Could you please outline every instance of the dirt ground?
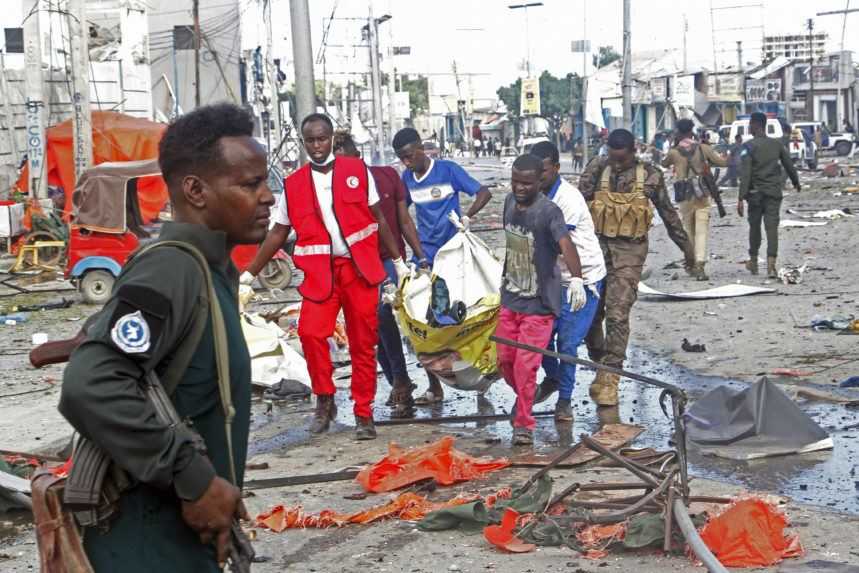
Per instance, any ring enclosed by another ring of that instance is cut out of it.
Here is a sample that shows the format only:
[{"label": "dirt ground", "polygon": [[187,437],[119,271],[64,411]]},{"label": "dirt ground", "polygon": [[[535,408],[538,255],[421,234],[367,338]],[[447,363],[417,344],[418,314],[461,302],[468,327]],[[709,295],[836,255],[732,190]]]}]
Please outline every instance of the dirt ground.
[{"label": "dirt ground", "polygon": [[[693,396],[720,381],[750,382],[777,368],[799,369],[809,374],[800,378],[776,377],[787,390],[829,391],[859,369],[855,338],[807,328],[813,318],[857,315],[857,218],[844,218],[819,227],[781,229],[781,264],[809,265],[801,284],[785,285],[749,275],[741,264],[746,258],[747,223],[735,216],[736,189],[724,193],[729,217],[713,220],[708,283],[693,282],[681,269],[665,268],[682,257],[661,226],[652,229],[647,284],[665,292],[682,292],[735,283],[770,286],[776,294],[708,301],[667,301],[642,297],[634,308],[630,368],[683,385]],[[255,547],[268,560],[255,566],[254,571],[304,571],[333,572],[362,570],[422,572],[625,571],[696,571],[694,562],[682,555],[666,557],[657,552],[614,553],[600,561],[588,561],[570,549],[546,548],[524,556],[497,553],[480,535],[419,532],[412,523],[391,521],[332,530],[291,530],[279,535],[259,530]],[[859,564],[857,495],[853,475],[857,430],[856,410],[816,400],[808,405],[835,438],[835,451],[806,457],[719,467],[705,460],[692,460],[693,494],[731,496],[750,489],[779,496],[808,554],[803,558]],[[270,408],[260,400],[254,400],[250,463],[269,463],[269,469],[248,471],[247,479],[330,472],[380,459],[391,440],[406,446],[423,444],[448,434],[457,436],[457,447],[472,454],[509,455],[509,423],[393,426],[380,427],[378,441],[354,442],[346,390],[337,395],[342,408],[335,431],[313,439],[306,431],[311,406],[307,403]],[[75,303],[71,308],[30,314],[28,323],[0,328],[0,449],[55,452],[67,443],[71,430],[56,411],[62,367],[34,370],[26,360],[34,332],[47,332],[52,340],[72,336],[94,308]],[[246,500],[253,515],[278,504],[303,506],[309,512],[328,508],[344,513],[385,502],[390,496],[378,495],[355,501],[343,497],[359,491],[359,485],[349,481],[259,490]],[[856,185],[856,176],[825,180],[819,173],[802,173],[803,193],[788,192],[782,210],[783,219],[799,219],[825,209],[859,208],[859,194],[834,195]],[[34,536],[24,513],[0,513],[0,572],[38,570]],[[643,426],[645,432],[635,445],[665,446],[666,420],[657,414],[656,393],[641,392],[625,380],[619,419]],[[444,500],[462,491],[488,492],[525,481],[533,470],[507,469],[479,481],[437,490],[430,497]],[[574,396],[577,418],[568,438],[597,430],[600,420],[586,398],[586,387],[593,374],[584,370]],[[624,480],[618,470],[590,466],[585,469],[554,471],[556,492],[572,482]],[[463,162],[481,181],[504,184],[509,172],[493,159]],[[431,415],[472,413],[477,409],[474,396],[451,392],[445,405]],[[566,440],[548,419],[538,425],[536,450],[556,448]],[[498,187],[490,207],[472,223],[479,230],[499,227],[499,211],[505,189]],[[56,301],[72,292],[0,297],[0,306]],[[487,394],[489,410],[505,413],[513,398],[498,383]],[[830,504],[808,492],[825,486],[828,479],[837,499]],[[704,353],[686,353],[679,348],[683,338],[707,345]],[[386,418],[387,384],[379,382],[379,418]],[[500,246],[501,233],[488,230],[480,234],[494,247]],[[421,392],[426,384],[422,372],[413,371]]]}]

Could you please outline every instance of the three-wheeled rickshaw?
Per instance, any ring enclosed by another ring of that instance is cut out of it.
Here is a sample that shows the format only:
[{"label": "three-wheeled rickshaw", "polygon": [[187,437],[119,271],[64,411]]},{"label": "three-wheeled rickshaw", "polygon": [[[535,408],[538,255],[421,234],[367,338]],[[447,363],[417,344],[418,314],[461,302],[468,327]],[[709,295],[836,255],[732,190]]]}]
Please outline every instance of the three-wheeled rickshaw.
[{"label": "three-wheeled rickshaw", "polygon": [[[109,297],[115,280],[131,253],[158,235],[160,224],[157,220],[147,223],[142,215],[138,190],[163,182],[157,159],[128,162],[103,163],[85,171],[79,179],[73,195],[74,211],[69,234],[67,264],[64,276],[76,284],[85,302],[102,305]],[[292,271],[285,254],[281,249],[258,276],[264,288],[287,288],[292,278]],[[258,245],[242,245],[233,249],[232,258],[240,273],[248,266],[257,252]],[[157,213],[165,207],[167,200],[165,196],[153,207]],[[152,194],[147,193],[148,209],[153,211]]]}]

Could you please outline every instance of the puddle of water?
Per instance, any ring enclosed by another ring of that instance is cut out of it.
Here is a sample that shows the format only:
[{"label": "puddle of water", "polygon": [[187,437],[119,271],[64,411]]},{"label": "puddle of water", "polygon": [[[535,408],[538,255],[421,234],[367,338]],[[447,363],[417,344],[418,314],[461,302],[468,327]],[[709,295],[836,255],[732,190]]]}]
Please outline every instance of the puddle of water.
[{"label": "puddle of water", "polygon": [[[702,456],[690,450],[690,475],[732,483],[756,491],[767,491],[789,496],[798,501],[859,515],[859,480],[855,468],[859,459],[859,429],[838,430],[856,421],[856,413],[841,405],[808,401],[800,404],[801,408],[833,435],[834,451],[795,456],[786,456],[746,462],[738,462]],[[594,433],[605,423],[620,421],[641,426],[645,431],[632,445],[667,450],[673,427],[670,419],[665,417],[658,403],[660,389],[626,380],[621,382],[621,402],[615,419],[604,419],[605,412],[597,410],[588,397],[588,387],[594,376],[593,370],[579,367],[573,399],[575,422],[557,427],[552,417],[538,418],[535,433],[535,450],[548,449],[567,445],[584,433]],[[461,392],[445,386],[445,402],[434,408],[418,408],[415,413],[418,418],[478,414],[507,414],[516,398],[511,390],[501,379],[487,391],[483,399],[472,392]],[[692,401],[715,387],[726,384],[739,388],[745,383],[715,377],[703,376],[673,365],[665,359],[639,349],[631,349],[627,367],[631,370],[676,384],[686,390]],[[289,429],[251,444],[249,456],[309,441],[310,435],[307,431],[311,412],[291,415]],[[492,422],[447,424],[440,426],[450,431],[467,428],[501,440],[501,444],[492,450],[493,455],[505,453],[512,436],[512,427],[506,419]],[[352,404],[346,391],[337,392],[338,415],[332,431],[353,431]],[[254,420],[255,428],[274,422],[291,412],[311,409],[307,402],[281,408],[275,405],[274,415],[258,414]],[[384,405],[390,388],[380,375],[374,413],[377,421],[390,419],[390,408]],[[420,385],[415,395],[424,392],[426,379],[421,369],[413,365],[409,368],[412,379]],[[550,411],[554,404],[555,396],[535,407],[535,411]]]}]

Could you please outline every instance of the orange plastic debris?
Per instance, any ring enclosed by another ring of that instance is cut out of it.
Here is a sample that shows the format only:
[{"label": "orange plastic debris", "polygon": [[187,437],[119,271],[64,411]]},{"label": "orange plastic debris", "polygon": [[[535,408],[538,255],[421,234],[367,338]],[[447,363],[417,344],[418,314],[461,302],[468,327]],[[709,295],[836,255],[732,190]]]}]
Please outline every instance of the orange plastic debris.
[{"label": "orange plastic debris", "polygon": [[[287,529],[300,528],[318,528],[339,527],[351,524],[367,524],[384,519],[393,518],[409,521],[418,521],[430,512],[471,502],[480,498],[476,495],[459,495],[447,501],[441,502],[431,502],[423,496],[406,491],[385,504],[351,514],[339,514],[331,510],[324,510],[317,514],[305,514],[301,506],[289,508],[280,505],[265,513],[258,515],[255,521],[257,526],[278,533]],[[502,498],[503,491],[496,494],[496,499]]]},{"label": "orange plastic debris", "polygon": [[502,550],[513,553],[524,553],[536,550],[536,545],[525,542],[512,533],[515,528],[520,514],[513,509],[507,508],[502,517],[502,523],[499,525],[491,525],[484,528],[484,536],[487,541]]},{"label": "orange plastic debris", "polygon": [[786,536],[784,530],[788,523],[786,515],[772,504],[758,498],[748,498],[733,503],[717,516],[711,519],[700,531],[701,537],[707,546],[724,566],[733,567],[771,566],[786,558],[801,556],[804,552],[797,536]]},{"label": "orange plastic debris", "polygon": [[389,444],[389,451],[388,455],[360,472],[356,479],[367,491],[378,492],[392,491],[428,478],[433,478],[439,485],[449,485],[481,477],[487,473],[507,467],[511,463],[506,458],[494,459],[472,457],[453,448],[454,437],[446,436],[435,442],[421,447],[405,450],[393,443]]},{"label": "orange plastic debris", "polygon": [[626,532],[627,524],[623,523],[604,525],[592,525],[584,527],[576,533],[576,537],[579,542],[586,550],[582,557],[594,560],[603,558],[608,554],[606,548],[614,542],[623,540]]}]

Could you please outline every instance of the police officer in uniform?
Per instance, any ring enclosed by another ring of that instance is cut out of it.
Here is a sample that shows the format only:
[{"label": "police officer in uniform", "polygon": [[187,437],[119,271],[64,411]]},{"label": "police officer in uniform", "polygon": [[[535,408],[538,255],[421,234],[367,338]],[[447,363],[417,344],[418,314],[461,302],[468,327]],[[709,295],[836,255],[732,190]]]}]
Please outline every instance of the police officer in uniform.
[{"label": "police officer in uniform", "polygon": [[[171,398],[181,419],[189,419],[206,444],[205,455],[193,446],[188,434],[158,420],[154,406],[140,389],[139,380],[148,369],[164,375],[190,331],[199,308],[209,304],[203,295],[204,273],[193,256],[180,248],[164,247],[142,254],[119,276],[110,299],[88,329],[87,339],[74,351],[65,370],[59,409],[75,430],[105,451],[132,479],[133,486],[121,495],[116,519],[83,531],[84,549],[95,571],[218,573],[226,561],[231,522],[238,516],[247,518],[240,495],[248,444],[251,394],[250,359],[242,331],[238,307],[238,273],[229,256],[237,244],[254,244],[264,240],[274,199],[267,183],[266,151],[254,138],[253,116],[232,103],[197,108],[174,121],[164,132],[159,148],[159,162],[173,205],[175,222],[164,224],[158,240],[182,241],[196,248],[208,262],[226,330],[232,402],[235,412],[228,440],[219,387],[211,317]],[[229,483],[234,472],[237,484]]]},{"label": "police officer in uniform", "polygon": [[[655,207],[665,225],[670,238],[684,253],[687,272],[691,272],[694,262],[693,248],[667,192],[661,171],[656,167],[636,159],[634,135],[627,130],[618,128],[609,134],[607,156],[596,158],[588,164],[580,180],[579,188],[589,205],[594,225],[603,253],[607,271],[605,293],[602,297],[586,341],[591,359],[609,366],[621,368],[625,359],[629,335],[629,314],[637,298],[637,287],[648,251],[648,234]],[[617,406],[619,376],[599,370],[590,388],[590,396],[598,406]]]},{"label": "police officer in uniform", "polygon": [[751,115],[749,125],[753,138],[744,144],[740,154],[741,161],[739,197],[737,211],[741,218],[744,214],[744,202],[748,202],[749,238],[749,260],[745,265],[752,275],[758,275],[758,254],[762,239],[760,226],[763,219],[767,240],[767,274],[769,278],[777,278],[778,232],[780,217],[780,208],[783,196],[784,177],[782,168],[786,171],[796,191],[800,191],[801,187],[796,169],[785,146],[780,140],[771,138],[766,135],[766,114],[756,112]]}]

